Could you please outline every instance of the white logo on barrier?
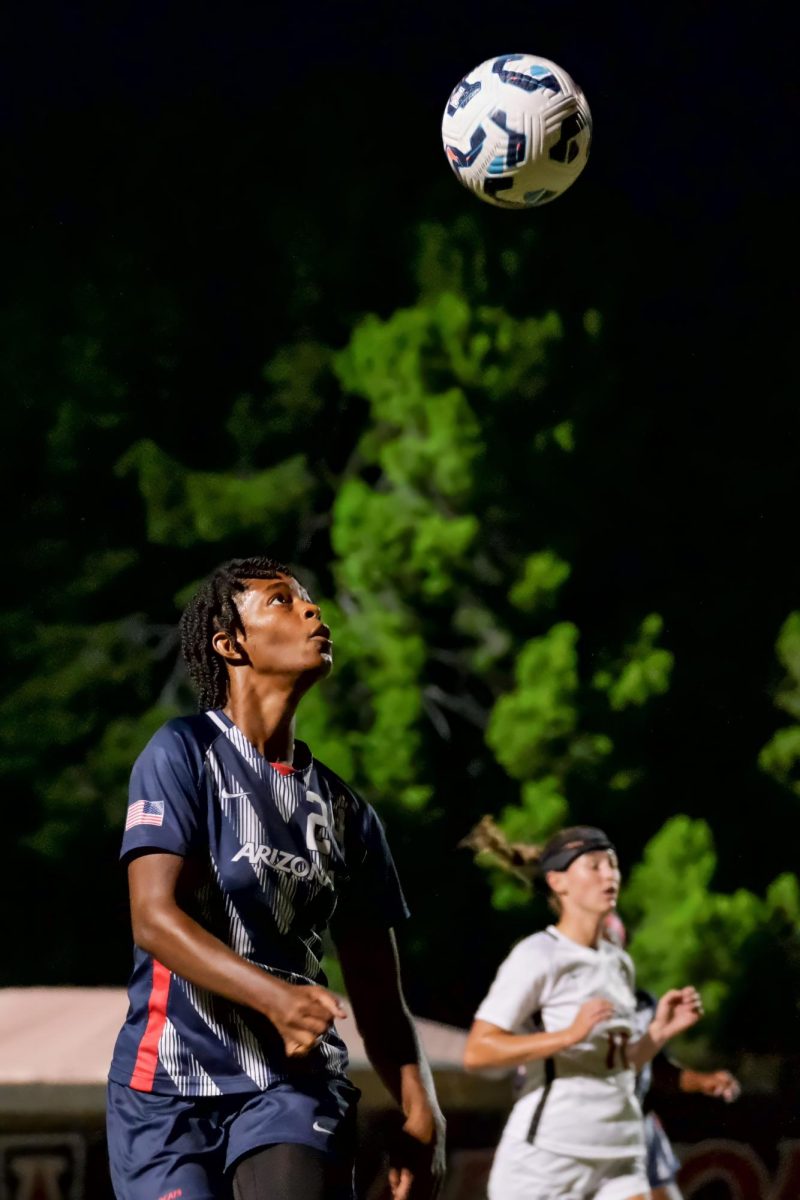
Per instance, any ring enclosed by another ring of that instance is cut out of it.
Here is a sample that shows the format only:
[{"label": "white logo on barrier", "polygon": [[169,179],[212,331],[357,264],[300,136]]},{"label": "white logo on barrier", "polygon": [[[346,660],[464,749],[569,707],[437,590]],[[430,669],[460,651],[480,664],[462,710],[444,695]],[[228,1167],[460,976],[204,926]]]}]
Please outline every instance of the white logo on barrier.
[{"label": "white logo on barrier", "polygon": [[14,1135],[0,1137],[0,1200],[81,1200],[84,1194],[85,1147],[83,1138],[73,1132],[64,1134]]}]

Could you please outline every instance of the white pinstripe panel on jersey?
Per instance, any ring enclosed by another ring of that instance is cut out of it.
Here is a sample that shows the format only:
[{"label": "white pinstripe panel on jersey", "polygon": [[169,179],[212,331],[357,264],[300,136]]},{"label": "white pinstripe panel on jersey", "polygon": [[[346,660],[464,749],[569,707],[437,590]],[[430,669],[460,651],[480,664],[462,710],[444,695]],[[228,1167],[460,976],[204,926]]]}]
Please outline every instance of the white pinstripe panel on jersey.
[{"label": "white pinstripe panel on jersey", "polygon": [[315,978],[318,974],[320,967],[322,955],[321,953],[323,944],[322,939],[313,932],[308,939],[300,937],[299,939],[306,948],[305,965],[307,973],[311,978]]},{"label": "white pinstripe panel on jersey", "polygon": [[346,1050],[327,1041],[331,1031],[329,1031],[317,1045],[332,1072],[337,1073],[342,1073],[347,1069],[348,1063],[348,1055]]},{"label": "white pinstripe panel on jersey", "polygon": [[[230,793],[226,787],[225,775],[213,750],[209,749],[206,755],[206,762],[213,778],[221,809],[242,846],[249,842],[258,845],[269,845],[266,832],[241,783],[229,771]],[[274,872],[264,862],[250,864],[269,903],[278,930],[284,934],[289,930],[295,915],[293,899],[297,889],[297,881],[290,875]]]},{"label": "white pinstripe panel on jersey", "polygon": [[236,1038],[232,1038],[230,1032],[218,1018],[215,1012],[217,1001],[212,993],[200,988],[181,977],[175,976],[177,983],[181,986],[193,1008],[227,1049],[231,1051],[242,1069],[255,1083],[262,1090],[280,1076],[270,1069],[256,1037],[234,1008],[229,1007],[226,1015],[236,1027]]},{"label": "white pinstripe panel on jersey", "polygon": [[187,1094],[187,1078],[192,1080],[192,1085],[200,1090],[194,1090],[191,1094],[207,1096],[222,1095],[221,1090],[195,1057],[186,1047],[170,1020],[166,1019],[158,1045],[158,1058],[180,1093]]},{"label": "white pinstripe panel on jersey", "polygon": [[236,726],[227,726],[214,711],[210,710],[207,714],[221,730],[263,782],[267,783],[277,808],[284,820],[288,821],[303,798],[304,777],[296,774],[285,775],[269,766],[262,756],[256,754],[252,745]]},{"label": "white pinstripe panel on jersey", "polygon": [[[224,891],[219,870],[213,855],[209,855],[210,860],[216,882],[219,886],[214,898],[223,904],[228,923],[229,944],[236,953],[243,957],[247,957],[251,955],[254,949],[253,943],[239,915],[228,894]],[[201,897],[201,903],[210,901],[211,884],[209,883],[203,890]],[[205,914],[208,918],[211,906]]]},{"label": "white pinstripe panel on jersey", "polygon": [[[267,787],[278,811],[286,822],[290,819],[303,798],[305,787],[298,775],[285,776],[271,768],[262,757],[255,755],[251,744],[236,727],[226,725],[214,711],[208,711],[207,716],[215,723]],[[206,757],[223,813],[229,821],[240,843],[269,844],[265,830],[241,783],[229,771],[227,788],[224,771],[213,750],[209,748]],[[294,918],[293,902],[298,885],[293,876],[283,875],[276,882],[273,872],[263,863],[253,864],[253,868],[268,899],[280,933],[287,932]],[[282,977],[304,983],[312,983],[320,970],[322,939],[314,933],[307,939],[301,939],[306,949],[306,976],[275,969],[266,964],[258,964]],[[323,1039],[319,1044],[319,1049],[333,1071],[343,1071],[347,1064],[347,1052]],[[309,904],[323,888],[318,884],[306,884],[306,897]],[[318,850],[309,847],[306,852],[315,864],[324,868],[322,856]],[[243,926],[239,935],[250,940]],[[215,874],[219,877],[218,869],[212,858]],[[226,911],[233,907],[226,899]]]},{"label": "white pinstripe panel on jersey", "polygon": [[241,1053],[237,1052],[237,1058],[242,1062],[247,1074],[257,1082],[261,1088],[265,1088],[272,1082],[283,1077],[282,1074],[271,1069],[265,1058],[258,1039],[237,1010],[233,1009],[231,1013],[231,1020],[236,1029]]},{"label": "white pinstripe panel on jersey", "polygon": [[276,806],[284,821],[288,822],[302,800],[305,790],[303,782],[295,775],[284,775],[272,768],[268,783]]},{"label": "white pinstripe panel on jersey", "polygon": [[227,738],[231,741],[260,777],[264,778],[263,768],[266,762],[261,755],[257,757],[252,745],[235,725],[228,726],[214,710],[209,710],[205,713],[218,727]]},{"label": "white pinstripe panel on jersey", "polygon": [[[322,1037],[321,1041],[317,1043],[317,1050],[321,1053],[329,1067],[336,1073],[341,1073],[345,1071],[348,1065],[348,1054],[344,1044],[338,1045],[331,1044],[327,1039],[332,1037],[341,1042],[340,1035],[333,1025]],[[312,984],[317,982],[315,976],[307,977],[296,972],[273,968],[264,964],[258,963],[261,968],[275,975],[281,979],[294,984]],[[315,968],[319,961],[315,960]]]}]

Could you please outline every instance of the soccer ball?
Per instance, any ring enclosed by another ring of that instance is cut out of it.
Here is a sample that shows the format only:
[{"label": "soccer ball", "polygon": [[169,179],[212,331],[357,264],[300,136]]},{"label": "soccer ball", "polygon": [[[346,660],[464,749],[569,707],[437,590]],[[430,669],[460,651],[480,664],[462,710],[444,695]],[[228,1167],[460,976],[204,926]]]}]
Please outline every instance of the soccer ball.
[{"label": "soccer ball", "polygon": [[459,82],[449,98],[443,117],[442,133],[445,152],[456,177],[482,200],[506,208],[532,208],[551,202],[572,184],[584,168],[588,158],[592,130],[590,109],[581,90],[561,67],[545,59],[526,54],[505,54],[483,62]]}]

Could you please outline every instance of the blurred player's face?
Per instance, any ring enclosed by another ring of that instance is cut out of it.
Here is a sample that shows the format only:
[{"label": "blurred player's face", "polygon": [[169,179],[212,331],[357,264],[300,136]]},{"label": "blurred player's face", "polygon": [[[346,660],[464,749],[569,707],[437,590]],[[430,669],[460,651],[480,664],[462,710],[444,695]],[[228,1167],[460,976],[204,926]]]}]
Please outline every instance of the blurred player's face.
[{"label": "blurred player's face", "polygon": [[311,683],[329,673],[332,666],[332,642],[329,628],[322,622],[319,606],[313,603],[304,588],[291,576],[280,575],[274,579],[248,579],[246,589],[237,595],[237,603],[245,632],[237,634],[236,643],[233,647],[226,635],[215,634],[214,645],[233,668],[236,663],[252,668],[257,675],[291,680],[298,679]]},{"label": "blurred player's face", "polygon": [[565,911],[569,908],[599,917],[604,916],[615,909],[618,897],[621,875],[614,851],[598,850],[582,854],[564,872],[549,872],[548,883],[559,898]]}]

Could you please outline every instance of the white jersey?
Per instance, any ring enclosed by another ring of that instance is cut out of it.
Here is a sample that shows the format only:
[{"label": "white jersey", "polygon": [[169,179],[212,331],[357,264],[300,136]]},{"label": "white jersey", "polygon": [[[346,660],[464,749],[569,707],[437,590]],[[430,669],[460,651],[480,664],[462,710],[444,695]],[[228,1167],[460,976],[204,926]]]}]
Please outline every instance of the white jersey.
[{"label": "white jersey", "polygon": [[547,1060],[527,1063],[521,1090],[502,1137],[533,1144],[554,1153],[589,1159],[639,1156],[643,1151],[642,1113],[635,1095],[635,1072],[626,1064],[625,1047],[628,1039],[635,1036],[634,964],[626,953],[603,938],[596,949],[579,945],[552,926],[519,942],[500,967],[490,989],[475,1017],[516,1034],[561,1031],[572,1024],[582,1003],[599,996],[612,1002],[615,1012],[611,1019],[596,1026],[585,1040]]}]

